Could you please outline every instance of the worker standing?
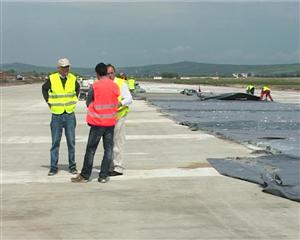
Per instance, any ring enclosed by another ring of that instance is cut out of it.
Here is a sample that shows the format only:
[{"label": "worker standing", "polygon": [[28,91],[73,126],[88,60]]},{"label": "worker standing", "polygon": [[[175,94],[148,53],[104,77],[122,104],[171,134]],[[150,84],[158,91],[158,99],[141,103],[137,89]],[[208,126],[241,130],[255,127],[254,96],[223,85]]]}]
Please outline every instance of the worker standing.
[{"label": "worker standing", "polygon": [[134,93],[135,89],[135,79],[131,78],[130,78],[126,81],[128,81],[128,86],[131,93],[132,95]]},{"label": "worker standing", "polygon": [[198,88],[198,93],[199,93],[203,92],[201,90],[200,84]]},{"label": "worker standing", "polygon": [[254,86],[250,84],[250,86],[249,84],[246,88],[246,93],[249,94],[254,95],[255,89],[255,87]]},{"label": "worker standing", "polygon": [[261,99],[262,101],[265,95],[265,100],[267,101],[268,96],[270,100],[273,101],[273,99],[271,95],[271,89],[267,86],[263,86],[262,90],[261,91],[260,101]]},{"label": "worker standing", "polygon": [[107,64],[107,69],[108,77],[112,80],[118,85],[120,92],[119,102],[120,102],[117,115],[117,122],[114,131],[114,140],[113,155],[113,159],[110,171],[110,176],[114,176],[123,175],[123,171],[124,169],[123,164],[124,156],[125,134],[125,123],[126,117],[129,111],[129,106],[132,102],[132,95],[131,95],[127,84],[125,80],[120,78],[115,77],[115,68],[112,64]]},{"label": "worker standing", "polygon": [[73,174],[77,174],[75,158],[75,137],[76,119],[74,111],[77,103],[80,90],[80,85],[76,80],[76,76],[69,72],[71,63],[66,57],[58,60],[57,66],[58,68],[58,72],[51,74],[42,87],[43,96],[49,107],[52,114],[51,125],[50,123],[52,139],[52,144],[50,152],[51,159],[50,166],[50,170],[47,176],[54,176],[58,171],[59,149],[63,130],[64,128],[68,149],[69,171]]},{"label": "worker standing", "polygon": [[107,66],[103,63],[99,63],[95,68],[97,79],[94,83],[89,91],[88,97],[86,101],[88,107],[88,111],[86,116],[86,120],[90,128],[89,136],[86,149],[83,166],[80,174],[70,180],[73,182],[83,183],[88,181],[92,172],[94,156],[101,138],[103,137],[103,143],[104,153],[98,180],[101,183],[106,183],[109,179],[109,169],[111,164],[113,151],[113,145],[114,129],[116,122],[116,117],[118,109],[120,92],[118,87],[107,75]]}]

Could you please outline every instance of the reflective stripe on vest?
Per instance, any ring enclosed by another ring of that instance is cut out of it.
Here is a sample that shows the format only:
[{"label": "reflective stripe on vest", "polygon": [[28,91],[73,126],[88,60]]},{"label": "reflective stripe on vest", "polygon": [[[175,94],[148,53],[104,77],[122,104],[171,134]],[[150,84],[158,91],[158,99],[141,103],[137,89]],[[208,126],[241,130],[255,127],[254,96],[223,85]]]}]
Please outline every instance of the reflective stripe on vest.
[{"label": "reflective stripe on vest", "polygon": [[[122,106],[118,108],[117,119],[119,119],[123,117],[127,116],[127,115],[129,111],[129,107],[127,106]],[[119,102],[121,102],[123,100],[122,95],[122,89],[124,84],[126,84],[125,80],[124,80],[120,78],[115,78],[114,82],[118,85],[120,91]]]},{"label": "reflective stripe on vest", "polygon": [[118,107],[118,104],[106,104],[104,105],[96,105],[94,106],[96,110],[97,109],[108,109],[116,107]]},{"label": "reflective stripe on vest", "polygon": [[75,93],[63,94],[58,94],[50,96],[48,97],[51,98],[61,98],[68,97],[72,97],[76,96],[76,91]]},{"label": "reflective stripe on vest", "polygon": [[51,106],[69,106],[73,105],[77,103],[76,101],[70,101],[72,102],[60,103],[51,103]]},{"label": "reflective stripe on vest", "polygon": [[78,99],[77,98],[75,89],[76,87],[76,78],[73,74],[69,73],[65,84],[65,89],[63,86],[60,77],[59,73],[55,73],[50,75],[51,88],[49,91],[49,95],[48,102],[51,108],[51,112],[55,114],[61,114],[65,112],[70,113],[74,112]]},{"label": "reflective stripe on vest", "polygon": [[90,111],[89,110],[87,114],[93,117],[94,118],[99,118],[99,119],[103,118],[107,119],[108,118],[116,117],[116,113],[108,114],[98,114]]}]

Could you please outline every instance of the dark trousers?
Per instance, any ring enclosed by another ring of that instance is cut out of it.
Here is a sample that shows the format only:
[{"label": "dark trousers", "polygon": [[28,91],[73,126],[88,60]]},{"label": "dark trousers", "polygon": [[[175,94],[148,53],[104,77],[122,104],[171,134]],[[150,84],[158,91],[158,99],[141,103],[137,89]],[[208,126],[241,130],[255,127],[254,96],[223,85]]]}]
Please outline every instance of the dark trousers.
[{"label": "dark trousers", "polygon": [[85,178],[85,179],[89,179],[90,176],[92,172],[94,156],[96,152],[99,143],[102,137],[103,137],[103,141],[104,153],[101,165],[101,170],[99,174],[100,179],[101,178],[105,178],[109,176],[109,170],[111,163],[112,160],[113,146],[114,126],[110,127],[105,127],[91,126],[89,134],[89,136],[85,154],[83,167],[81,171],[81,176]]},{"label": "dark trousers", "polygon": [[50,125],[51,129],[52,141],[52,146],[50,151],[51,161],[51,170],[55,171],[59,168],[57,167],[59,156],[59,151],[60,145],[63,129],[65,129],[65,134],[67,142],[68,150],[69,170],[76,169],[75,156],[75,136],[76,120],[74,112],[69,114],[65,113],[63,114],[52,114],[51,124]]}]

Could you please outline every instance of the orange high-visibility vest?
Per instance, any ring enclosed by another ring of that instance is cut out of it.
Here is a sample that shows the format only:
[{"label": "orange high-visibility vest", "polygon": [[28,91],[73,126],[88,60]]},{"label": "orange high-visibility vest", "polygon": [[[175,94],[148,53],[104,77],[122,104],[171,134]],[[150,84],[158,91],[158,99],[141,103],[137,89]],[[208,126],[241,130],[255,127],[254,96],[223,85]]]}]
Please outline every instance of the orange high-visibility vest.
[{"label": "orange high-visibility vest", "polygon": [[96,82],[91,86],[93,87],[94,99],[88,107],[88,111],[86,116],[86,120],[88,124],[95,126],[101,126],[106,127],[111,126],[115,126],[117,118],[116,116],[117,114],[119,101],[118,100],[120,93],[119,87],[114,82],[109,79],[96,80]]}]

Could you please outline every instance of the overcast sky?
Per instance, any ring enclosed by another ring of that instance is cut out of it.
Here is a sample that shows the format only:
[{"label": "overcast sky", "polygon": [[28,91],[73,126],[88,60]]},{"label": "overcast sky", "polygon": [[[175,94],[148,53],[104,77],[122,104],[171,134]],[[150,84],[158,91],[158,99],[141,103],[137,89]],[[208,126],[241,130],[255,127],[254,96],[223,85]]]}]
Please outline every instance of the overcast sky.
[{"label": "overcast sky", "polygon": [[208,63],[261,64],[294,63],[299,61],[300,47],[299,24],[299,1],[288,2],[284,1],[221,1],[209,2],[199,1],[181,2],[167,0],[163,2],[127,2],[73,2],[53,3],[53,1],[38,2],[26,1],[21,2],[9,1],[1,1],[2,20],[1,25],[2,48],[1,55],[2,63],[20,62],[44,66],[54,66],[58,58],[67,56],[75,67],[90,67],[101,61],[112,63],[120,67],[165,63],[171,63],[181,61],[192,61]]}]

